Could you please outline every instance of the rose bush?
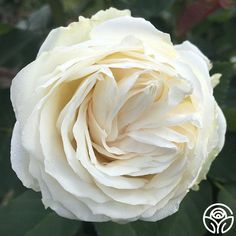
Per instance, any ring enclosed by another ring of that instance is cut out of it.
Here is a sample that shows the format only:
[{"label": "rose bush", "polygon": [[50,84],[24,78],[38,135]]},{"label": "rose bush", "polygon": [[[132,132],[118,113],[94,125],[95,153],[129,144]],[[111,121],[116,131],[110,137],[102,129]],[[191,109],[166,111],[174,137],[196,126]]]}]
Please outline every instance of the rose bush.
[{"label": "rose bush", "polygon": [[41,192],[44,205],[51,208],[64,217],[89,221],[109,221],[124,222],[139,219],[150,221],[157,221],[177,211],[180,203],[190,188],[194,188],[206,175],[211,163],[223,146],[226,127],[224,117],[213,96],[213,88],[219,78],[218,74],[209,76],[210,62],[197,47],[188,42],[177,45],[172,44],[169,35],[158,30],[149,22],[141,18],[131,17],[128,10],[120,11],[112,8],[105,11],[100,11],[90,19],[79,17],[79,22],[75,22],[66,27],[60,27],[51,31],[40,49],[36,60],[21,70],[13,81],[11,88],[11,98],[17,119],[13,133],[11,149],[11,157],[12,167],[25,186]]}]

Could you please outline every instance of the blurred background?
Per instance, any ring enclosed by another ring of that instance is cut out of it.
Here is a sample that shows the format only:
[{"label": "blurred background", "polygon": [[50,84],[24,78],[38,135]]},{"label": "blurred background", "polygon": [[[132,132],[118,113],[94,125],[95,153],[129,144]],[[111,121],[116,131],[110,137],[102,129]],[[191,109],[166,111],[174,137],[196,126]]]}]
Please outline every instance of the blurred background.
[{"label": "blurred background", "polygon": [[[42,235],[69,236],[156,236],[204,236],[209,235],[203,225],[202,216],[205,209],[212,203],[219,202],[226,204],[233,210],[236,218],[236,71],[236,0],[100,0],[0,0],[0,236],[19,236],[23,235],[32,236]],[[214,66],[211,73],[219,72],[223,74],[220,83],[213,92],[226,117],[228,125],[225,145],[223,150],[213,163],[207,179],[201,183],[199,191],[191,191],[183,201],[177,213],[165,219],[155,223],[137,222],[121,225],[113,223],[90,223],[68,220],[58,216],[50,210],[45,210],[40,200],[41,195],[25,188],[17,178],[10,165],[10,142],[12,130],[15,120],[9,96],[9,89],[11,81],[20,69],[35,59],[39,47],[51,29],[60,26],[65,26],[72,22],[77,20],[79,15],[89,17],[101,9],[105,9],[112,6],[121,9],[130,9],[133,16],[140,16],[150,20],[158,29],[171,34],[173,43],[179,43],[185,40],[189,40],[200,48],[211,60]],[[226,235],[236,235],[236,222],[233,227]]]}]

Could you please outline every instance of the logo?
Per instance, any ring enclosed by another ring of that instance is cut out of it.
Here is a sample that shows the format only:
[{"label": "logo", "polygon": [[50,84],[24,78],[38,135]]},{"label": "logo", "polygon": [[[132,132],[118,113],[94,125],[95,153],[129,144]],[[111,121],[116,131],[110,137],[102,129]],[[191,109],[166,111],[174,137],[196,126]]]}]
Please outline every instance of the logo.
[{"label": "logo", "polygon": [[232,210],[226,205],[221,203],[216,203],[211,205],[205,210],[205,211],[203,215],[203,222],[206,229],[213,234],[223,234],[229,231],[233,225],[234,221],[234,218]]}]

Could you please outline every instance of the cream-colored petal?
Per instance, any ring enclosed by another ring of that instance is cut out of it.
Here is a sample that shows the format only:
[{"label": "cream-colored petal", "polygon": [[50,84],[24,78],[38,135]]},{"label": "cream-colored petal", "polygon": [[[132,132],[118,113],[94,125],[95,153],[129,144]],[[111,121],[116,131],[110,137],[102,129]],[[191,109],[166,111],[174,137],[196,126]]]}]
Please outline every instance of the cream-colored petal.
[{"label": "cream-colored petal", "polygon": [[126,9],[127,10],[119,10],[115,8],[111,7],[111,8],[105,10],[101,10],[91,17],[91,20],[97,22],[102,22],[115,18],[125,16],[130,16],[131,14],[130,10]]},{"label": "cream-colored petal", "polygon": [[221,110],[215,102],[215,112],[212,123],[208,140],[207,147],[207,152],[204,160],[198,174],[196,178],[193,182],[193,188],[198,188],[198,185],[202,179],[205,179],[211,165],[216,156],[217,156],[222,149],[225,141],[226,125],[226,121],[224,116]]},{"label": "cream-colored petal", "polygon": [[63,47],[75,45],[87,40],[89,40],[89,34],[95,25],[99,24],[104,21],[114,18],[123,16],[130,15],[130,14],[129,10],[125,10],[121,11],[114,8],[111,8],[105,11],[100,11],[93,16],[92,16],[91,20],[80,16],[78,22],[74,22],[70,24],[66,27],[60,27],[52,30],[49,34],[40,48],[37,57],[39,57],[43,52],[52,50],[53,49],[57,47]]},{"label": "cream-colored petal", "polygon": [[[61,185],[58,184],[58,182],[45,173],[43,169],[41,172],[44,183],[48,186],[48,190],[50,190],[51,196],[51,200],[50,202],[48,198],[47,200],[47,204],[58,213],[58,214],[63,216],[65,213],[62,208],[66,208],[68,212],[69,211],[73,213],[75,219],[80,219],[86,221],[93,221],[98,222],[103,221],[107,221],[109,218],[103,215],[95,214],[94,214],[92,209],[88,209],[90,208],[83,202],[83,198],[79,199],[74,196],[63,189]],[[56,202],[60,203],[59,204],[55,206],[54,203]],[[83,190],[86,189],[85,187]],[[93,195],[96,196],[98,195]]]},{"label": "cream-colored petal", "polygon": [[84,41],[89,39],[89,34],[92,28],[92,23],[87,19],[81,17],[79,22],[74,22],[69,25],[66,27],[60,27],[52,30],[47,37],[41,46],[38,53],[37,57],[38,57],[44,52],[50,51],[57,47],[62,47],[74,45],[78,44]]},{"label": "cream-colored petal", "polygon": [[129,132],[128,135],[129,136],[138,141],[138,142],[142,142],[146,144],[153,145],[158,147],[162,147],[166,148],[175,149],[177,148],[175,144],[165,139],[160,137],[149,131],[140,130],[138,131]]},{"label": "cream-colored petal", "polygon": [[97,182],[99,182],[104,185],[120,189],[134,189],[142,187],[146,182],[146,180],[142,178],[133,179],[124,177],[124,176],[115,177],[111,177],[107,178],[108,177],[98,170],[92,165],[90,160],[90,156],[94,155],[94,152],[87,128],[86,123],[86,103],[83,103],[79,111],[78,118],[76,122],[73,130],[74,134],[77,144],[77,158],[88,171],[94,178]]},{"label": "cream-colored petal", "polygon": [[176,186],[179,182],[175,181],[174,185],[172,182],[169,186],[166,186],[162,188],[145,190],[145,189],[130,190],[122,189],[109,188],[106,186],[100,184],[98,185],[104,192],[105,193],[114,200],[118,202],[120,202],[131,205],[142,205],[147,205],[152,206],[156,204],[169,194]]},{"label": "cream-colored petal", "polygon": [[[67,161],[59,131],[57,127],[57,120],[63,104],[64,99],[63,98],[60,89],[58,93],[54,93],[51,97],[45,104],[41,111],[39,127],[38,126],[40,137],[40,143],[42,148],[44,160],[44,171],[53,178],[68,192],[75,196],[80,197],[91,197],[95,194],[97,196],[96,200],[100,202],[106,201],[107,199],[105,195],[91,184],[91,182],[87,181],[86,176],[83,176],[83,180],[79,175],[74,172]],[[88,191],[84,191],[85,188]],[[50,113],[50,116],[47,115]]]},{"label": "cream-colored petal", "polygon": [[205,61],[208,67],[208,69],[209,71],[212,67],[212,65],[210,61],[199,49],[200,48],[198,48],[190,42],[189,41],[185,41],[181,44],[175,45],[175,47],[177,50],[178,51],[190,51],[199,56]]},{"label": "cream-colored petal", "polygon": [[34,189],[35,191],[39,191],[39,187],[38,182],[29,172],[30,155],[27,152],[22,145],[21,132],[20,127],[18,122],[16,122],[13,131],[11,143],[11,164],[13,169],[16,173],[18,177],[26,187]]},{"label": "cream-colored petal", "polygon": [[141,219],[145,221],[149,221],[154,222],[161,220],[168,216],[173,214],[178,211],[180,203],[183,199],[186,194],[186,192],[181,195],[173,199],[169,199],[171,200],[166,204],[166,206],[156,211],[154,215],[150,217],[142,217]]},{"label": "cream-colored petal", "polygon": [[105,39],[116,40],[121,40],[126,37],[131,35],[145,42],[154,44],[154,42],[158,45],[158,41],[163,42],[164,46],[166,44],[171,44],[170,37],[169,35],[158,30],[149,22],[145,20],[142,18],[138,18],[127,16],[122,16],[124,17],[120,17],[108,20],[94,27],[90,33],[90,37],[93,39],[99,38],[100,40]]},{"label": "cream-colored petal", "polygon": [[222,75],[223,74],[217,73],[216,73],[212,75],[211,78],[211,84],[214,89],[220,82],[220,79]]}]

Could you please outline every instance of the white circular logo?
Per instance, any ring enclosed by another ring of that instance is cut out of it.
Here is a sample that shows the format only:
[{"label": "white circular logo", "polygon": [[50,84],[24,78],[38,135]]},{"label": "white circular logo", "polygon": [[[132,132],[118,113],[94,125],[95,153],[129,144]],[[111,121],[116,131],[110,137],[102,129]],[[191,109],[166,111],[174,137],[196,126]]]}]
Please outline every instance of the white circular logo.
[{"label": "white circular logo", "polygon": [[234,221],[234,218],[232,210],[226,205],[221,203],[216,203],[211,205],[205,210],[205,211],[203,215],[203,222],[206,229],[213,234],[223,234],[229,231],[233,225]]}]

